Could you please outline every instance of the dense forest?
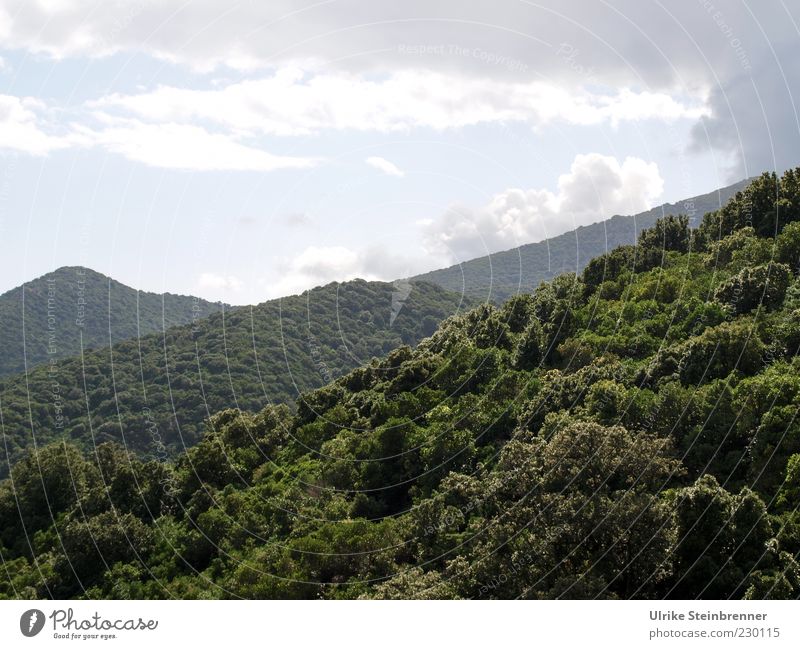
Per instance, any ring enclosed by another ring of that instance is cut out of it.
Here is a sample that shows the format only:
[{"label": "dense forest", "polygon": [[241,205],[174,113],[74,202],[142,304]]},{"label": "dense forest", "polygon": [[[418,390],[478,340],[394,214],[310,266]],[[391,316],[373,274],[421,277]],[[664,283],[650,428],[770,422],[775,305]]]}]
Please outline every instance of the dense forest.
[{"label": "dense forest", "polygon": [[[796,598],[800,593],[800,425],[796,418],[800,392],[800,168],[780,177],[765,173],[692,230],[686,216],[667,216],[640,235],[637,245],[622,246],[591,261],[581,274],[566,273],[498,306],[483,304],[448,318],[415,347],[402,346],[300,396],[295,409],[274,404],[255,412],[229,407],[208,418],[201,441],[172,461],[136,456],[113,442],[82,450],[65,438],[26,452],[0,487],[0,594],[7,597],[171,598]],[[359,293],[352,302],[363,305],[365,320],[372,308]]]},{"label": "dense forest", "polygon": [[220,311],[222,306],[195,297],[139,291],[85,267],[63,267],[0,295],[0,377],[22,372],[43,364],[78,355],[83,351],[164,330],[173,326],[190,323]]},{"label": "dense forest", "polygon": [[674,204],[667,203],[632,216],[617,215],[600,222],[581,227],[537,243],[532,243],[471,260],[446,268],[432,271],[416,276],[413,280],[431,282],[451,291],[462,293],[473,299],[500,304],[516,294],[530,292],[543,281],[547,281],[564,272],[581,272],[591,260],[619,246],[635,244],[642,230],[652,227],[658,218],[671,214],[686,213],[693,228],[704,214],[716,210],[747,185],[749,181],[741,181],[710,193],[686,199]]},{"label": "dense forest", "polygon": [[430,284],[403,282],[392,284],[357,280],[320,287],[299,295],[217,313],[210,317],[40,367],[26,374],[0,379],[0,410],[5,448],[0,454],[0,478],[8,474],[8,461],[18,457],[23,449],[63,438],[87,450],[104,441],[117,441],[142,455],[172,455],[196,443],[202,435],[203,423],[215,411],[234,406],[243,410],[258,410],[270,404],[294,403],[299,394],[321,386],[352,369],[403,344],[412,345],[434,332],[440,321],[464,308],[462,297]]}]

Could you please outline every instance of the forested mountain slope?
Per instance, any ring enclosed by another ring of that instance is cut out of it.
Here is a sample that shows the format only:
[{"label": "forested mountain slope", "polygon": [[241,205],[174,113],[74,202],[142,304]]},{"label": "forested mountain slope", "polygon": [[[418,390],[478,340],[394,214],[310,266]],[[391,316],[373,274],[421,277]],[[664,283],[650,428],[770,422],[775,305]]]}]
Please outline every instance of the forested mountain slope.
[{"label": "forested mountain slope", "polygon": [[189,323],[221,310],[221,306],[196,297],[139,291],[85,267],[63,267],[0,295],[0,377],[18,373],[44,363],[78,355],[82,350],[98,348],[116,342],[159,331],[177,325]]},{"label": "forested mountain slope", "polygon": [[253,415],[230,408],[214,415],[200,443],[173,462],[144,461],[109,443],[86,455],[72,445],[52,444],[24,457],[0,486],[0,592],[9,597],[490,598],[797,598],[800,593],[800,424],[796,416],[800,398],[800,169],[778,178],[766,173],[692,231],[685,218],[669,217],[641,235],[638,246],[621,247],[591,262],[580,275],[566,274],[496,308],[484,305],[450,318],[414,349],[403,346],[301,397],[296,411],[272,405]]},{"label": "forested mountain slope", "polygon": [[462,298],[433,285],[422,283],[385,283],[357,280],[320,287],[299,295],[218,313],[189,325],[179,326],[37,368],[28,374],[0,379],[0,407],[6,452],[0,451],[0,475],[6,475],[8,458],[15,458],[22,449],[63,437],[87,449],[102,441],[117,440],[138,453],[160,457],[193,445],[200,437],[203,421],[213,412],[233,405],[255,411],[273,403],[294,403],[299,394],[325,384],[348,371],[403,344],[412,345],[435,330],[438,322],[462,309]]},{"label": "forested mountain slope", "polygon": [[691,227],[696,225],[704,214],[718,209],[738,191],[744,188],[750,181],[742,181],[709,193],[684,200],[673,204],[668,203],[632,216],[617,215],[607,220],[579,228],[541,242],[529,244],[419,275],[412,279],[432,282],[446,289],[464,294],[478,300],[499,303],[518,293],[530,293],[543,281],[549,280],[563,272],[581,272],[590,260],[621,245],[634,244],[639,233],[644,229],[652,227],[657,219],[670,214],[689,214]]}]

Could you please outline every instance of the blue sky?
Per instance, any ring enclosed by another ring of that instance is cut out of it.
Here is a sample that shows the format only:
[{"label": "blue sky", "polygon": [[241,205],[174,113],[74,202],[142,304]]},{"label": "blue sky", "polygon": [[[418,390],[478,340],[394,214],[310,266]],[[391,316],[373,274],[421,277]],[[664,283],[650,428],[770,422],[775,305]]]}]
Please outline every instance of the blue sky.
[{"label": "blue sky", "polygon": [[776,6],[757,15],[739,3],[686,3],[678,16],[658,3],[492,3],[482,8],[449,2],[395,4],[346,2],[249,4],[140,2],[87,5],[47,1],[35,3],[0,2],[0,230],[3,243],[1,291],[64,265],[85,265],[141,289],[196,294],[237,304],[254,303],[331,281],[360,277],[389,280],[559,234],[577,226],[704,192],[763,170],[796,165],[798,127],[791,92],[796,72],[790,63],[798,35],[790,9]]}]

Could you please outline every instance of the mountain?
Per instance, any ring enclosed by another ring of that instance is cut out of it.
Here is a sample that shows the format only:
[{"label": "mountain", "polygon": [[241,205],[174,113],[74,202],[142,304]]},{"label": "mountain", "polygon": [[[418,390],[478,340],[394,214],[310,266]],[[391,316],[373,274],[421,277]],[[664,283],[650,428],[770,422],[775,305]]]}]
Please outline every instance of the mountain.
[{"label": "mountain", "polygon": [[271,403],[294,403],[300,394],[325,384],[344,373],[403,344],[412,345],[433,332],[439,322],[465,306],[462,297],[428,283],[399,281],[392,284],[357,280],[320,287],[296,296],[269,301],[256,306],[222,311],[188,325],[173,326],[164,331],[130,339],[74,357],[41,366],[25,374],[0,379],[0,412],[6,444],[0,474],[6,474],[6,460],[17,457],[23,449],[57,438],[71,440],[88,449],[100,441],[115,440],[140,453],[162,457],[192,446],[200,437],[204,420],[209,414],[233,404],[243,409],[258,410]]},{"label": "mountain", "polygon": [[[638,246],[623,246],[592,261],[581,275],[565,274],[497,307],[486,304],[449,318],[413,349],[405,345],[302,396],[295,413],[285,406],[268,406],[256,414],[241,412],[235,400],[211,418],[201,441],[173,461],[147,461],[114,444],[101,444],[87,453],[60,440],[22,458],[0,485],[0,596],[22,598],[292,598],[797,599],[800,595],[800,423],[796,417],[800,396],[800,175],[800,168],[780,179],[767,173],[692,231],[686,218],[668,217],[642,233]],[[348,310],[345,330],[362,332],[360,310],[373,298],[382,322],[391,317],[389,286],[349,282],[307,296],[311,303],[340,295]],[[286,301],[292,326],[305,326],[306,297]],[[395,322],[417,313],[412,294]],[[321,321],[312,317],[318,340],[327,339]],[[430,298],[442,295],[431,288],[415,287]]]},{"label": "mountain", "polygon": [[716,210],[747,185],[748,179],[732,185],[676,203],[667,203],[632,216],[614,216],[607,220],[579,228],[541,242],[525,245],[416,276],[413,280],[431,282],[451,291],[461,292],[474,299],[499,303],[518,293],[530,293],[543,281],[551,279],[560,273],[581,271],[591,259],[621,245],[634,244],[638,235],[643,229],[652,227],[657,219],[668,214],[689,214],[692,226],[706,213]]},{"label": "mountain", "polygon": [[[92,349],[199,320],[220,310],[221,306],[195,297],[137,291],[91,269],[79,267],[63,267],[0,296],[0,377],[12,375],[45,363],[80,354],[82,350]],[[499,302],[519,292],[530,292],[542,281],[569,270],[581,270],[590,259],[616,246],[634,242],[638,233],[664,214],[690,211],[701,215],[718,207],[747,183],[743,182],[673,204],[666,204],[634,216],[615,216],[606,221],[583,227],[550,239],[416,276],[410,280],[432,283],[452,292],[463,293],[473,299]],[[401,294],[395,290],[395,300]]]},{"label": "mountain", "polygon": [[91,269],[80,267],[63,267],[0,295],[0,377],[18,373],[42,364],[80,354],[82,350],[87,350],[188,323],[220,311],[221,306],[196,297],[138,291]]}]

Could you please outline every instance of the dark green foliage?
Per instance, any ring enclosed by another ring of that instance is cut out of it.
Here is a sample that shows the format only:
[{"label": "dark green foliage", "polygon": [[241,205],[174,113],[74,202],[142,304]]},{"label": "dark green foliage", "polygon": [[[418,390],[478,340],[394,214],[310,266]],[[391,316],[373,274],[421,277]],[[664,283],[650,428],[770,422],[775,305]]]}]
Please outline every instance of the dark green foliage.
[{"label": "dark green foliage", "polygon": [[715,242],[711,247],[714,262],[722,266],[726,266],[733,265],[737,262],[748,260],[753,257],[752,251],[763,247],[765,240],[757,237],[754,229],[750,226],[746,226],[738,229],[725,237]]},{"label": "dark green foliage", "polygon": [[761,365],[764,347],[752,322],[742,320],[735,322],[726,322],[708,329],[681,346],[682,352],[679,363],[679,372],[681,380],[686,384],[697,384],[726,376],[735,370],[748,374],[756,372]]},{"label": "dark green foliage", "polygon": [[120,515],[112,510],[87,519],[75,518],[66,522],[61,531],[61,540],[64,553],[56,562],[56,568],[60,578],[57,587],[53,589],[54,595],[63,593],[68,596],[75,592],[76,587],[83,588],[93,583],[112,566],[118,563],[138,563],[139,557],[149,555],[153,545],[154,530],[130,513]]},{"label": "dark green foliage", "polygon": [[[644,234],[627,267],[625,250],[588,269],[581,278],[569,272],[498,308],[486,305],[446,318],[431,336],[411,346],[425,318],[408,302],[410,336],[349,372],[344,361],[326,384],[303,392],[296,409],[272,404],[252,414],[228,402],[208,419],[201,438],[175,459],[147,459],[108,443],[82,450],[59,441],[25,453],[0,485],[0,597],[501,598],[795,598],[800,597],[800,428],[795,417],[800,403],[800,295],[786,268],[768,258],[775,241],[762,226],[738,230],[696,249],[683,219],[666,219]],[[727,308],[712,299],[737,282],[767,296],[768,309]],[[351,303],[345,285],[338,286],[339,302],[363,324],[361,313],[382,285],[355,284]],[[284,299],[284,332],[295,333],[304,310]],[[771,283],[779,273],[787,281],[772,293]],[[110,395],[91,393],[89,403],[100,403]],[[332,338],[318,329],[318,348]],[[764,224],[770,217],[753,212],[753,222]],[[99,417],[93,429],[110,424]]]},{"label": "dark green foliage", "polygon": [[800,185],[798,181],[798,169],[789,169],[780,178],[773,172],[767,172],[756,178],[722,207],[716,211],[706,214],[700,227],[700,236],[707,242],[712,242],[727,236],[741,228],[752,227],[756,235],[762,237],[774,237],[780,233],[787,224],[800,220]]},{"label": "dark green foliage", "polygon": [[[688,217],[684,215],[670,215],[656,220],[652,227],[642,230],[636,246],[622,246],[591,260],[584,269],[582,279],[587,288],[594,289],[600,286],[607,280],[618,281],[625,278],[625,271],[634,272],[641,272],[661,267],[665,262],[666,252],[677,252],[684,253],[689,251],[691,236]],[[603,293],[603,297],[610,297],[609,292],[615,293],[614,297],[619,297],[619,292],[609,285]]]},{"label": "dark green foliage", "polygon": [[528,294],[522,294],[513,297],[504,304],[501,311],[501,320],[507,324],[511,332],[516,334],[522,332],[528,325],[533,315],[535,306],[532,296]]},{"label": "dark green foliage", "polygon": [[794,273],[800,272],[800,222],[794,222],[787,225],[775,241],[776,247],[776,251],[775,255],[777,260],[788,265]]},{"label": "dark green foliage", "polygon": [[736,314],[746,313],[758,307],[769,309],[781,305],[792,276],[789,267],[785,264],[778,264],[775,263],[753,267],[746,267],[718,287],[715,293],[715,299]]},{"label": "dark green foliage", "polygon": [[634,271],[635,263],[636,248],[631,245],[617,247],[613,250],[592,259],[583,271],[582,279],[586,286],[592,289],[596,288],[609,278],[617,279],[626,271]]},{"label": "dark green foliage", "polygon": [[[311,416],[323,405],[314,403],[328,394],[303,395],[356,367],[399,346],[417,343],[431,327],[426,318],[440,321],[462,308],[462,298],[429,284],[414,283],[399,310],[393,303],[393,284],[357,280],[341,284],[331,284],[302,294],[217,314],[188,325],[145,336],[36,369],[26,375],[0,379],[0,396],[7,452],[12,460],[35,439],[39,445],[61,437],[89,449],[93,443],[115,440],[146,456],[163,459],[196,443],[201,438],[203,421],[212,413],[232,406],[256,412],[271,403],[299,404],[300,417]],[[487,346],[503,335],[505,325],[497,315],[481,332]],[[5,452],[0,465],[0,476],[7,474]],[[29,404],[33,414],[33,429],[29,421]]]},{"label": "dark green foliage", "polygon": [[749,489],[744,489],[735,496],[721,487],[712,475],[705,475],[693,485],[675,493],[678,542],[676,548],[678,577],[670,594],[680,597],[701,597],[719,599],[744,596],[752,572],[776,567],[774,559],[768,552],[768,544],[774,532],[763,501]]},{"label": "dark green foliage", "polygon": [[470,337],[478,347],[485,348],[496,347],[506,349],[510,346],[509,326],[505,321],[502,313],[489,304],[484,304],[466,314],[466,326]]},{"label": "dark green foliage", "polygon": [[137,291],[97,272],[81,267],[63,267],[0,296],[0,377],[32,369],[41,364],[77,355],[83,350],[89,350],[156,332],[178,325],[191,323],[221,310],[222,306],[195,297]]},{"label": "dark green foliage", "polygon": [[544,355],[544,344],[545,340],[542,328],[538,321],[534,319],[528,325],[522,333],[514,351],[513,362],[514,366],[519,369],[529,370],[533,370],[542,362]]},{"label": "dark green foliage", "polygon": [[684,215],[669,215],[656,221],[653,227],[643,230],[639,238],[638,245],[641,249],[650,250],[674,251],[683,253],[688,252],[690,245],[690,239],[689,218]]}]

